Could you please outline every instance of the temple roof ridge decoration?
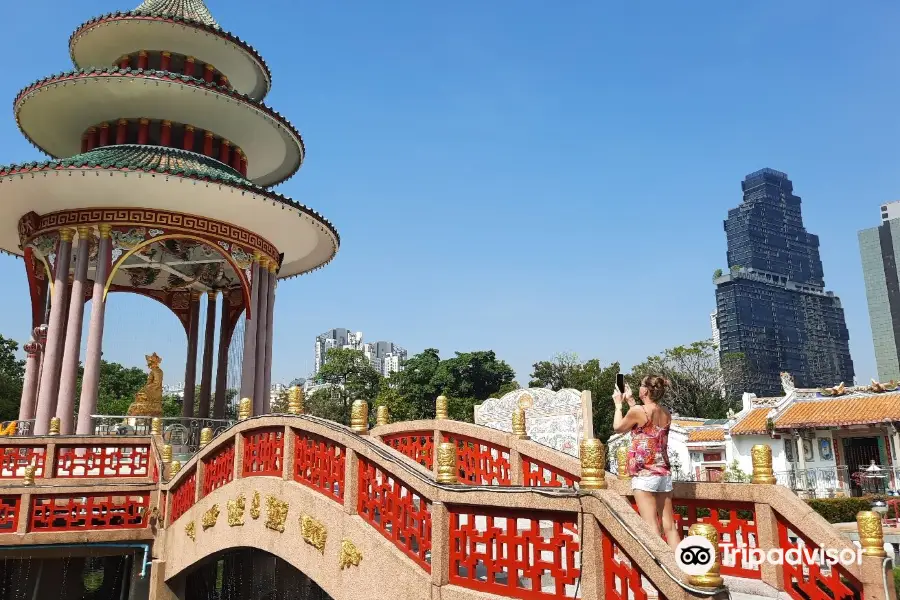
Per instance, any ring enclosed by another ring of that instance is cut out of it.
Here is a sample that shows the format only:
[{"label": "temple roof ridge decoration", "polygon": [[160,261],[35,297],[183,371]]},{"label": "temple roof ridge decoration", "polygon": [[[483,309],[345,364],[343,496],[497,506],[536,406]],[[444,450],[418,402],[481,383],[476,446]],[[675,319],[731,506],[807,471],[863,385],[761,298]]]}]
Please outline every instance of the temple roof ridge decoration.
[{"label": "temple roof ridge decoration", "polygon": [[159,14],[187,19],[200,22],[206,25],[218,28],[220,27],[203,1],[204,0],[145,0],[133,11],[154,14]]}]

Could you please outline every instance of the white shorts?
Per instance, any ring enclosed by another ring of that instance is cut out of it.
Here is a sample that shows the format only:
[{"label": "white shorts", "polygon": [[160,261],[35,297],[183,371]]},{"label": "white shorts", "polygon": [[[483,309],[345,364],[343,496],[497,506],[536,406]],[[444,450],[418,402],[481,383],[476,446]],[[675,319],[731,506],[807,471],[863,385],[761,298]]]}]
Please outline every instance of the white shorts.
[{"label": "white shorts", "polygon": [[667,493],[673,490],[671,475],[651,475],[649,476],[637,476],[632,478],[632,490],[637,490],[655,493]]}]

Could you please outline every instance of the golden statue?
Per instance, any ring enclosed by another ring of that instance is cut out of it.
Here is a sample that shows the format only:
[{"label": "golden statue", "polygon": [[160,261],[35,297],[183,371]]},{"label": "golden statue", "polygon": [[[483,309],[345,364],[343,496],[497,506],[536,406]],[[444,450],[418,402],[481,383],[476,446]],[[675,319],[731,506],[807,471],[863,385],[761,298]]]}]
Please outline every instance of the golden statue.
[{"label": "golden statue", "polygon": [[135,395],[135,400],[127,411],[127,416],[138,416],[161,417],[163,413],[162,403],[163,381],[163,371],[158,367],[162,359],[155,353],[146,357],[149,372],[146,385]]}]

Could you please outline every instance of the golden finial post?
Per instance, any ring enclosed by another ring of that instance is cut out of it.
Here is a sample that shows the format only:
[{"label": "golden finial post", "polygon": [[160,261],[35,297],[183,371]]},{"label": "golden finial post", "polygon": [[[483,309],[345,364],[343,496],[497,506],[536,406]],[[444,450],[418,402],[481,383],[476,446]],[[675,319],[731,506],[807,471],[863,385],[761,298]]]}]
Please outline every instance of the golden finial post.
[{"label": "golden finial post", "polygon": [[35,485],[35,478],[36,466],[32,464],[32,465],[25,467],[23,477],[24,478],[23,483],[26,486],[31,486]]},{"label": "golden finial post", "polygon": [[437,483],[444,484],[454,484],[458,483],[457,472],[457,448],[455,443],[451,442],[443,442],[438,445],[437,454],[438,467],[437,478]]},{"label": "golden finial post", "polygon": [[776,484],[776,479],[773,472],[771,447],[763,444],[758,444],[751,447],[752,471],[751,483],[758,484]]},{"label": "golden finial post", "polygon": [[368,404],[365,400],[359,399],[354,401],[351,407],[351,414],[350,425],[352,431],[360,435],[366,435],[368,432]]},{"label": "golden finial post", "polygon": [[241,421],[248,419],[252,416],[252,402],[250,398],[241,398],[239,405],[238,416],[238,420]]},{"label": "golden finial post", "polygon": [[387,406],[382,405],[377,407],[376,414],[376,425],[380,426],[389,424],[390,418],[389,414],[389,410]]},{"label": "golden finial post", "polygon": [[200,430],[199,450],[205,448],[212,440],[212,428],[206,427]]},{"label": "golden finial post", "polygon": [[629,475],[627,462],[628,460],[628,449],[627,445],[623,444],[618,447],[616,452],[617,474],[618,479],[625,481],[631,480],[633,478]]},{"label": "golden finial post", "polygon": [[598,439],[593,438],[582,440],[580,447],[581,477],[580,484],[580,488],[588,490],[599,489],[606,489],[608,485],[605,478],[605,470],[606,448]]},{"label": "golden finial post", "polygon": [[521,407],[517,407],[513,410],[512,417],[512,434],[520,439],[526,440],[531,438],[527,435],[525,409]]},{"label": "golden finial post", "polygon": [[181,469],[181,462],[177,460],[173,460],[170,464],[169,473],[169,478],[174,478],[178,473]]},{"label": "golden finial post", "polygon": [[709,588],[715,588],[722,587],[724,583],[723,579],[720,575],[721,559],[718,530],[713,525],[706,523],[696,523],[691,525],[688,532],[688,536],[697,536],[706,538],[710,543],[714,550],[714,560],[707,573],[700,575],[689,575],[689,583],[695,586]]},{"label": "golden finial post", "polygon": [[151,435],[158,436],[162,435],[162,420],[158,417],[154,417],[151,421]]},{"label": "golden finial post", "polygon": [[290,387],[287,410],[289,414],[298,415],[303,414],[305,409],[304,402],[304,394],[301,386],[294,386]]},{"label": "golden finial post", "polygon": [[54,417],[50,419],[49,431],[48,435],[55,436],[60,435],[61,422],[59,417]]},{"label": "golden finial post", "polygon": [[880,515],[873,511],[860,511],[856,517],[859,540],[863,556],[883,557],[887,556],[884,546],[884,540],[883,529]]},{"label": "golden finial post", "polygon": [[162,457],[162,461],[165,466],[171,464],[173,457],[173,450],[171,444],[163,444],[161,453]]},{"label": "golden finial post", "polygon": [[439,420],[442,419],[448,419],[448,400],[446,396],[441,395],[436,398],[436,411],[435,418]]}]

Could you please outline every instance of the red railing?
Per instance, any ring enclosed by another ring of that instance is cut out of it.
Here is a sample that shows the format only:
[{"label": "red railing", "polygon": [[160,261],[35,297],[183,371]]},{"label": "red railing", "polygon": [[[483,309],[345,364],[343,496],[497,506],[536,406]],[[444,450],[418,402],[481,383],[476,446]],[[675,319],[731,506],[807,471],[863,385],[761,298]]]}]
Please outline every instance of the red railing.
[{"label": "red railing", "polygon": [[344,496],[344,485],[346,452],[344,447],[334,442],[306,432],[297,432],[295,440],[293,474],[294,480],[314,489],[335,500],[341,500]]},{"label": "red railing", "polygon": [[574,598],[581,571],[575,558],[579,551],[576,514],[526,511],[515,509],[453,506],[449,508],[450,520],[450,560],[449,582],[480,591],[525,599]]},{"label": "red railing", "polygon": [[172,496],[172,506],[170,523],[173,523],[196,503],[196,471],[192,470],[189,476],[183,478],[176,489],[170,492]]},{"label": "red railing", "polygon": [[234,475],[235,445],[233,440],[232,440],[210,457],[204,459],[203,488],[203,496],[206,496],[213,491],[232,481]]},{"label": "red railing", "polygon": [[21,509],[20,506],[20,496],[0,496],[0,534],[13,533],[17,532],[19,514]]},{"label": "red railing", "polygon": [[457,457],[458,479],[460,483],[475,485],[503,485],[507,486],[511,484],[510,473],[509,450],[484,441],[454,434],[444,434],[444,441],[455,443],[457,447]]},{"label": "red railing", "polygon": [[602,554],[604,581],[604,600],[648,600],[648,595],[654,599],[665,600],[665,598],[643,574],[607,531],[601,527],[602,547]]},{"label": "red railing", "polygon": [[62,446],[57,449],[55,477],[60,478],[128,477],[148,477],[150,473],[150,445],[104,445],[94,446]]},{"label": "red railing", "polygon": [[431,503],[391,475],[361,457],[359,463],[359,481],[358,510],[359,515],[412,559],[430,573],[431,529]]},{"label": "red railing", "polygon": [[42,532],[51,531],[75,531],[142,528],[147,526],[146,515],[150,497],[150,493],[136,494],[124,494],[106,493],[101,494],[73,497],[49,496],[32,498],[31,517],[28,526],[28,531]]},{"label": "red railing", "polygon": [[[863,600],[863,585],[838,564],[829,567],[803,557],[803,546],[810,552],[819,549],[818,545],[813,543],[804,535],[791,528],[781,515],[777,515],[779,546],[785,552],[793,548],[801,549],[801,564],[788,564],[795,561],[784,561],[782,566],[784,589],[794,600]],[[790,541],[791,533],[798,538],[797,543]]]},{"label": "red railing", "polygon": [[526,456],[521,457],[523,473],[523,485],[530,487],[574,487],[574,483],[580,481],[580,477],[567,473],[562,470]]},{"label": "red railing", "polygon": [[20,478],[24,477],[24,471],[26,467],[33,465],[36,467],[35,472],[35,477],[43,477],[44,470],[45,448],[41,446],[0,446],[0,479]]},{"label": "red railing", "polygon": [[284,452],[284,428],[267,428],[244,433],[244,442],[242,472],[242,477],[253,476],[272,476],[281,477]]},{"label": "red railing", "polygon": [[423,466],[429,469],[433,468],[434,442],[434,434],[431,432],[412,432],[387,435],[382,437],[382,442],[389,446]]}]

